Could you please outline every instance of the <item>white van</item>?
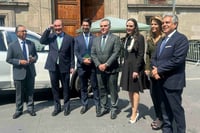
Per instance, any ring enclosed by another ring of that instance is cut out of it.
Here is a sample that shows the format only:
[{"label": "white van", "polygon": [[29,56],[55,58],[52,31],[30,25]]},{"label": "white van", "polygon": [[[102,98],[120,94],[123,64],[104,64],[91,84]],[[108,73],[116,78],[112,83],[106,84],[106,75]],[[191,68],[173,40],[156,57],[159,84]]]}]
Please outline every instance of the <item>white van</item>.
[{"label": "white van", "polygon": [[[17,40],[17,37],[15,33],[15,27],[0,27],[0,67],[1,65],[0,72],[0,90],[7,89],[13,89],[14,87],[13,77],[12,72],[12,65],[8,64],[6,61],[6,60],[8,45],[13,42]],[[40,44],[40,40],[39,42],[41,36],[38,34],[29,30],[27,30],[27,35],[26,39],[27,39],[35,43],[36,51],[37,49],[38,59],[36,65],[35,63],[36,71],[37,75],[35,79],[35,88],[37,89],[46,88],[51,88],[50,81],[48,70],[44,69],[44,67],[48,53],[48,46]],[[71,76],[71,89],[75,90],[77,90],[73,92],[79,91],[80,88],[77,86],[79,86],[77,72],[76,72],[72,75]]]}]

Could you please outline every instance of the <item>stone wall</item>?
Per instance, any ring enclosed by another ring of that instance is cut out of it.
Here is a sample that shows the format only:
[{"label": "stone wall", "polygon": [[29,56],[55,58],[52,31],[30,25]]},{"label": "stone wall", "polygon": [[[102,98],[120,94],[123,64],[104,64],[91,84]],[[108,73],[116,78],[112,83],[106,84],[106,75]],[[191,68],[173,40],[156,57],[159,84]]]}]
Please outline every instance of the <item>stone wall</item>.
[{"label": "stone wall", "polygon": [[5,16],[5,26],[15,27],[16,25],[21,24],[25,25],[27,28],[33,31],[38,33],[42,33],[45,28],[50,24],[52,23],[52,17],[51,0],[13,0],[13,1],[7,4],[8,3],[4,3],[7,5],[0,5],[1,11],[0,9],[0,14],[1,16]]},{"label": "stone wall", "polygon": [[[139,21],[137,22],[147,23],[146,17],[148,16],[161,15],[164,13],[168,12],[172,12],[172,5],[169,5],[165,7],[158,7],[160,6],[154,7],[147,7],[144,3],[148,0],[105,0],[105,16],[112,16],[126,19],[132,17],[133,17]],[[200,12],[200,7],[199,0],[190,0],[184,1],[180,0],[176,0],[176,8],[175,8],[177,16],[179,17],[179,23],[178,30],[184,34],[189,38],[187,39],[200,39],[200,28],[199,24]],[[137,3],[138,4],[142,4],[146,7],[138,7]],[[132,7],[128,7],[128,5],[132,5],[136,5]]]}]

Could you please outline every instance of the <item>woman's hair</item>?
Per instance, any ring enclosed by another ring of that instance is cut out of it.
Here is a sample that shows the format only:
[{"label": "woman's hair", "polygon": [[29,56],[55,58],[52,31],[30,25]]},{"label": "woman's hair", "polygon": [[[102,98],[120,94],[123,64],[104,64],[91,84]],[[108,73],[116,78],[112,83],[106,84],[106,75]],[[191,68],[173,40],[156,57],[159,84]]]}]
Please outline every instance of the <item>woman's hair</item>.
[{"label": "woman's hair", "polygon": [[[160,16],[154,16],[150,18],[150,25],[154,19],[154,22],[155,20],[158,25],[160,30],[161,35],[162,33],[162,17]],[[150,31],[150,37],[154,38],[155,36],[152,31],[151,29]],[[148,40],[148,39],[147,38],[147,40]]]},{"label": "woman's hair", "polygon": [[[133,22],[135,27],[133,33],[131,35],[132,37],[133,35],[134,39],[138,39],[137,38],[139,35],[140,34],[139,31],[138,23],[137,23],[136,19],[132,18],[130,18],[126,21],[126,25],[128,21],[132,21]],[[129,34],[126,34],[126,37],[130,35]]]},{"label": "woman's hair", "polygon": [[158,25],[160,30],[162,30],[162,20],[161,16],[153,16],[152,18],[151,16],[150,23],[154,20],[154,22],[155,20]]}]

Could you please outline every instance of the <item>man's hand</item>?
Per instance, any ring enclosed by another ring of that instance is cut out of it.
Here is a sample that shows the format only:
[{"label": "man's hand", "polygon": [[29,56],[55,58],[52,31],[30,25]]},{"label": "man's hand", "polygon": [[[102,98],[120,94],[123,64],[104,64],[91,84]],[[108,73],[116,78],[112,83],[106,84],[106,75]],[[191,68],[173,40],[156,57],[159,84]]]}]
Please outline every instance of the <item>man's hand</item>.
[{"label": "man's hand", "polygon": [[157,73],[154,77],[156,80],[160,79],[160,77]]},{"label": "man's hand", "polygon": [[31,63],[35,62],[36,59],[34,57],[30,56],[29,57],[29,63]]},{"label": "man's hand", "polygon": [[153,66],[152,75],[156,80],[160,79],[160,77],[158,73],[157,67]]},{"label": "man's hand", "polygon": [[29,61],[25,60],[19,60],[20,65],[28,65],[29,63]]},{"label": "man's hand", "polygon": [[52,25],[51,23],[49,26],[50,29],[53,29],[54,27],[53,23]]},{"label": "man's hand", "polygon": [[107,66],[106,64],[100,64],[98,67],[100,71],[104,72],[106,70]]}]

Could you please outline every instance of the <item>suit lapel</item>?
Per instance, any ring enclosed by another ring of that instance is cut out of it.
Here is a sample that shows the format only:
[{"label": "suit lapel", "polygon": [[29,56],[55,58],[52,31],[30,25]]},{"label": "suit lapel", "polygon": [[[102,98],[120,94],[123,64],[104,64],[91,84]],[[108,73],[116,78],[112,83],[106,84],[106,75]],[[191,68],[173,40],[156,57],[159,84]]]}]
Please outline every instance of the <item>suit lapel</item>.
[{"label": "suit lapel", "polygon": [[22,59],[23,57],[24,59],[23,52],[21,46],[21,44],[17,41],[16,40],[17,48],[16,46],[16,51],[20,51],[21,55],[20,53]]},{"label": "suit lapel", "polygon": [[101,39],[102,37],[101,36],[97,38],[97,42],[98,46],[97,44],[97,48],[99,51],[103,51],[101,49]]}]

